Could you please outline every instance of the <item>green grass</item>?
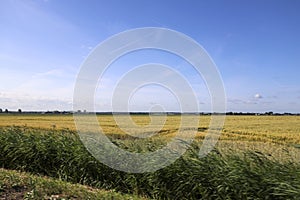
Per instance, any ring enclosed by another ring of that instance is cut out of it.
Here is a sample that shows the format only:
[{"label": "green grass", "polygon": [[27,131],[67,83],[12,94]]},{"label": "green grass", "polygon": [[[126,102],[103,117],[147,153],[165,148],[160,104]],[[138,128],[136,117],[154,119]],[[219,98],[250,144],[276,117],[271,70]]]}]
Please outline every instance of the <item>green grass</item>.
[{"label": "green grass", "polygon": [[92,200],[107,199],[121,199],[119,200],[128,199],[136,200],[141,199],[146,199],[131,195],[121,194],[114,191],[102,190],[93,188],[78,184],[73,184],[56,179],[38,176],[27,173],[10,170],[0,169],[0,199],[13,200],[23,199],[26,200],[37,200],[46,199],[50,200],[77,199],[87,199]]},{"label": "green grass", "polygon": [[[300,199],[300,167],[298,163],[288,161],[282,162],[275,157],[254,151],[233,152],[224,154],[216,149],[204,158],[199,159],[197,153],[201,143],[195,142],[185,154],[175,162],[167,167],[152,173],[132,174],[119,171],[110,168],[95,160],[87,151],[73,131],[67,130],[56,130],[34,129],[26,127],[10,127],[8,128],[0,128],[0,163],[2,168],[20,170],[30,172],[34,174],[52,177],[60,180],[87,185],[98,188],[157,199]],[[159,140],[125,140],[114,139],[113,142],[121,147],[131,151],[140,152],[154,151],[157,146],[163,145],[163,141]]]}]

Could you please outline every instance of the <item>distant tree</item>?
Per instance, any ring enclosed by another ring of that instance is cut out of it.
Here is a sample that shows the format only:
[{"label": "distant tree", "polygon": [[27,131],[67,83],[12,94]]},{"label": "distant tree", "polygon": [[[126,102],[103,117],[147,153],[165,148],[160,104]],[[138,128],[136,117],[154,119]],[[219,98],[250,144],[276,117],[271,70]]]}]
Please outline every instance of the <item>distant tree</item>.
[{"label": "distant tree", "polygon": [[3,111],[0,107],[0,113],[4,112]]},{"label": "distant tree", "polygon": [[6,110],[3,112],[8,113],[8,109],[4,109]]},{"label": "distant tree", "polygon": [[22,110],[20,109],[18,109],[18,113],[22,113]]},{"label": "distant tree", "polygon": [[275,114],[271,111],[269,112],[265,112],[265,115],[271,115]]}]

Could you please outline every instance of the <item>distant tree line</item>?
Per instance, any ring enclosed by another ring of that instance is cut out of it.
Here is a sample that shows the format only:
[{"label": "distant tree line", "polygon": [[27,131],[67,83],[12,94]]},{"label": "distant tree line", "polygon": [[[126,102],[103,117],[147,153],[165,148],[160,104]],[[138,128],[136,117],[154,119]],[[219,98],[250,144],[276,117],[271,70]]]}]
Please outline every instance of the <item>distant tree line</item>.
[{"label": "distant tree line", "polygon": [[[286,115],[300,115],[300,113],[291,113],[287,112],[283,113],[275,113],[271,111],[267,111],[269,112],[260,113],[252,112],[232,112],[220,113],[200,112],[189,113],[171,112],[159,113],[153,112],[155,113],[149,112],[129,112],[130,115],[150,115],[148,114],[155,115],[165,114],[168,115],[183,115],[187,114],[200,115],[225,115],[223,114],[230,115],[265,115],[269,116]],[[120,115],[125,114],[129,114],[126,112],[87,112],[86,110],[68,111],[58,111],[58,110],[42,112],[40,111],[27,111],[23,112],[20,108],[16,111],[9,111],[8,109],[4,109],[0,108],[0,113],[17,113],[36,114],[75,114],[73,113],[82,114],[100,114],[109,115],[116,114]]]},{"label": "distant tree line", "polygon": [[[4,112],[2,108],[0,108],[0,113],[17,113],[13,111],[9,111],[8,109],[4,109]],[[22,110],[20,109],[17,110],[18,113],[22,113]]]},{"label": "distant tree line", "polygon": [[269,112],[261,113],[245,112],[227,112],[226,115],[272,115],[276,116],[279,115],[300,115],[300,113],[291,113],[287,112],[283,113],[275,113],[271,111],[267,111]]},{"label": "distant tree line", "polygon": [[0,113],[4,113],[2,112],[7,113],[9,112],[8,109],[6,109],[3,111],[4,110],[0,108]]}]

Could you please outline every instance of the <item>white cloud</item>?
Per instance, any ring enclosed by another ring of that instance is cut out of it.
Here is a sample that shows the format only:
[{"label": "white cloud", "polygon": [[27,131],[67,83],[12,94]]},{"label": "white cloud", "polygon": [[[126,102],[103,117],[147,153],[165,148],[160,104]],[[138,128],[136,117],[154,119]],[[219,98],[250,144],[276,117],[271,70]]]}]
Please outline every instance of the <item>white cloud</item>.
[{"label": "white cloud", "polygon": [[91,50],[95,48],[94,46],[88,45],[83,45],[85,44],[81,45],[81,48],[87,50]]},{"label": "white cloud", "polygon": [[64,75],[64,71],[61,69],[52,69],[50,70],[45,72],[39,73],[34,74],[33,77],[34,78],[47,77],[51,76],[58,77],[62,77]]},{"label": "white cloud", "polygon": [[258,93],[254,95],[255,100],[256,99],[260,99],[264,97],[260,94]]},{"label": "white cloud", "polygon": [[75,73],[70,71],[65,69],[52,69],[44,72],[36,73],[26,78],[26,76],[20,81],[10,88],[2,88],[0,95],[0,108],[7,108],[13,110],[20,108],[23,110],[71,110],[73,105],[69,102],[72,102],[74,85],[75,79]]},{"label": "white cloud", "polygon": [[69,100],[65,99],[47,97],[39,96],[33,96],[29,94],[13,93],[15,92],[3,93],[3,91],[0,95],[0,108],[5,109],[12,110],[16,110],[20,108],[23,110],[28,111],[32,111],[39,110],[37,111],[56,110],[70,110],[72,109],[72,105]]}]

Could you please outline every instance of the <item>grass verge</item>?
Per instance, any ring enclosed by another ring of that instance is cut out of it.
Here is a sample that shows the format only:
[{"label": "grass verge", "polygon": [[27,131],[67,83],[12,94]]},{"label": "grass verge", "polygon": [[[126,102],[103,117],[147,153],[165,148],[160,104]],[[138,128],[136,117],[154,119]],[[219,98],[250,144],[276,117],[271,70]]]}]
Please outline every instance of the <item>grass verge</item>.
[{"label": "grass verge", "polygon": [[121,194],[114,191],[109,191],[98,189],[93,188],[78,184],[73,184],[56,179],[38,176],[27,173],[10,170],[0,169],[0,199],[11,200],[40,200],[44,199],[51,200],[83,199],[81,200],[89,199],[87,200],[112,199],[118,199],[122,200],[127,199],[137,200],[146,198],[140,198],[136,196],[132,195]]}]

